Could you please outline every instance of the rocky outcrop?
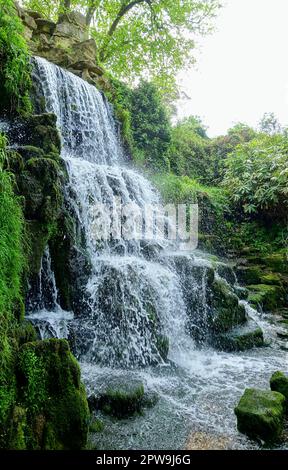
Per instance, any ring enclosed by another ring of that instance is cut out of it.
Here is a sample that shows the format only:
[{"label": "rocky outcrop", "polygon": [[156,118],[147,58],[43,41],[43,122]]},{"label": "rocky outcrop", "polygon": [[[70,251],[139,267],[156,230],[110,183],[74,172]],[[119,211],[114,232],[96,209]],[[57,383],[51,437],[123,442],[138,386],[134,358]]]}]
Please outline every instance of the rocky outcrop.
[{"label": "rocky outcrop", "polygon": [[39,13],[29,10],[24,10],[18,5],[17,10],[24,26],[24,35],[27,41],[32,54],[42,57],[68,70],[84,79],[92,84],[96,84],[102,88],[109,87],[108,81],[104,76],[104,70],[97,64],[97,47],[94,39],[89,38],[89,34],[86,24],[85,18],[80,12],[72,12],[60,15],[57,24],[42,17]]}]

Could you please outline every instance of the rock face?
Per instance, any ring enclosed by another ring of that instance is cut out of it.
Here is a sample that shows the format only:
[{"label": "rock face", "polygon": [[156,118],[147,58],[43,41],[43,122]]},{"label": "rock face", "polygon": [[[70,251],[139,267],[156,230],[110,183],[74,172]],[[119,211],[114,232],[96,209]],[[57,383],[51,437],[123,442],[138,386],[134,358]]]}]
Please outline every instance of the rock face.
[{"label": "rock face", "polygon": [[280,393],[285,397],[286,401],[286,409],[288,405],[288,378],[283,372],[279,371],[276,371],[272,376],[270,380],[270,386],[272,391],[276,391]]},{"label": "rock face", "polygon": [[238,264],[236,271],[237,277],[239,282],[247,287],[249,293],[248,298],[249,302],[256,308],[261,308],[265,311],[272,312],[278,312],[279,310],[288,306],[288,299],[287,294],[288,286],[287,273],[288,269],[287,254],[287,250],[279,250],[281,251],[265,256],[248,256]]},{"label": "rock face", "polygon": [[60,66],[65,68],[89,82],[101,86],[109,86],[103,76],[104,72],[102,68],[97,64],[97,47],[94,39],[89,39],[89,35],[84,16],[78,12],[71,12],[60,15],[57,24],[42,17],[39,13],[29,10],[23,10],[18,4],[17,9],[18,14],[22,21],[24,26],[24,35],[33,54],[44,58]]},{"label": "rock face", "polygon": [[237,427],[240,432],[246,434],[250,437],[256,439],[261,439],[267,442],[278,440],[283,430],[283,426],[285,403],[285,397],[280,393],[272,391],[266,391],[255,389],[246,389],[237,406],[235,409],[235,413],[237,417]]},{"label": "rock face", "polygon": [[79,449],[85,447],[88,429],[89,413],[85,390],[80,380],[80,370],[77,362],[70,352],[68,344],[65,340],[50,339],[52,340],[30,342],[22,346],[19,353],[19,374],[21,382],[20,396],[24,407],[13,410],[15,415],[14,421],[19,433],[24,426],[29,426],[31,432],[25,436],[25,448],[30,449],[48,450]]}]

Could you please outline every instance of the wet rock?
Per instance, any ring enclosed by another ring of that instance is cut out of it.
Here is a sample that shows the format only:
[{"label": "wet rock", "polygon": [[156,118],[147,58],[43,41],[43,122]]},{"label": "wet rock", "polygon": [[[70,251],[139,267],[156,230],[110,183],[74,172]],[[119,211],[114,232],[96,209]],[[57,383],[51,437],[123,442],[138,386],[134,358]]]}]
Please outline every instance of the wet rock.
[{"label": "wet rock", "polygon": [[233,329],[231,332],[225,334],[219,335],[215,338],[215,345],[218,349],[222,349],[226,351],[243,351],[255,347],[259,347],[264,345],[263,333],[260,327],[253,320],[249,320],[243,325]]},{"label": "wet rock", "polygon": [[283,426],[285,402],[285,398],[281,393],[272,391],[266,391],[255,389],[246,389],[238,404],[235,409],[235,413],[237,417],[237,427],[239,432],[246,434],[251,438],[256,439],[261,439],[268,443],[279,439],[283,430]]},{"label": "wet rock", "polygon": [[256,285],[249,285],[249,293],[248,300],[253,306],[258,307],[262,307],[266,311],[274,311],[281,307],[285,306],[286,303],[285,292],[283,288],[277,285],[258,284]]},{"label": "wet rock", "polygon": [[270,381],[270,387],[272,391],[275,391],[280,393],[285,397],[286,401],[286,407],[288,404],[288,377],[282,372],[281,371],[277,371],[271,376]]},{"label": "wet rock", "polygon": [[234,285],[236,282],[236,278],[233,267],[230,265],[223,263],[217,263],[216,266],[216,271],[218,275],[227,281],[229,285],[234,286]]},{"label": "wet rock", "polygon": [[150,407],[155,405],[157,401],[157,395],[153,393],[145,393],[143,383],[137,380],[131,380],[131,377],[127,380],[116,377],[108,382],[107,387],[96,395],[92,394],[88,399],[89,406],[91,410],[100,410],[106,414],[120,418],[126,418],[126,417],[141,413],[146,407]]},{"label": "wet rock", "polygon": [[231,290],[225,281],[216,279],[211,286],[212,292],[211,313],[209,319],[209,326],[213,332],[226,332],[235,326],[240,325],[246,322],[246,314],[244,306],[240,304],[238,298]]}]

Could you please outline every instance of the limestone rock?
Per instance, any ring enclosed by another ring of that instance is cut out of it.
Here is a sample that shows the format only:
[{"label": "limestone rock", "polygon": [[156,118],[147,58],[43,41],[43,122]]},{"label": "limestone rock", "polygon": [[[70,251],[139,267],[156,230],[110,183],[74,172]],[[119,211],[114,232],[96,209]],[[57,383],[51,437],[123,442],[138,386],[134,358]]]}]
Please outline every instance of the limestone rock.
[{"label": "limestone rock", "polygon": [[55,29],[55,36],[66,37],[71,37],[79,41],[83,41],[88,40],[88,29],[86,25],[85,17],[81,13],[75,12],[71,12],[60,15],[58,22]]},{"label": "limestone rock", "polygon": [[32,10],[25,10],[25,14],[26,13],[35,20],[38,19],[43,19],[43,17],[39,12]]},{"label": "limestone rock", "polygon": [[235,409],[235,413],[237,417],[237,427],[240,432],[246,434],[250,437],[255,439],[259,438],[267,442],[275,441],[280,437],[283,430],[283,426],[285,402],[285,397],[280,393],[272,391],[266,391],[255,389],[246,389],[238,404]]},{"label": "limestone rock", "polygon": [[96,44],[94,39],[90,39],[88,40],[79,42],[72,45],[72,49],[71,54],[75,62],[83,60],[86,60],[95,61],[97,49]]},{"label": "limestone rock", "polygon": [[46,19],[39,18],[35,20],[37,25],[37,29],[38,33],[44,33],[52,35],[53,34],[56,27],[56,25],[55,23],[51,21]]},{"label": "limestone rock", "polygon": [[71,64],[71,68],[73,69],[80,70],[89,70],[89,72],[92,72],[98,75],[103,75],[103,71],[101,68],[91,61],[87,60],[81,60],[77,62]]}]

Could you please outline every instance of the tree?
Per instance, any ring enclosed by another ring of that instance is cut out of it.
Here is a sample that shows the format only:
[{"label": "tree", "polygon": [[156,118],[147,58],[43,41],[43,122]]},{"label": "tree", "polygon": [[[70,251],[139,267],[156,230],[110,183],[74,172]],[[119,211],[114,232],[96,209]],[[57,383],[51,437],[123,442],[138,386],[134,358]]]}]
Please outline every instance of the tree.
[{"label": "tree", "polygon": [[271,135],[280,134],[282,131],[282,127],[274,113],[264,113],[264,115],[260,121],[259,124],[259,130],[264,133]]},{"label": "tree", "polygon": [[152,83],[142,81],[138,87],[132,92],[131,101],[131,125],[136,157],[140,158],[145,166],[159,170],[167,170],[169,165],[165,155],[167,149],[171,139],[170,128],[170,124],[165,107],[157,89]]},{"label": "tree", "polygon": [[196,178],[202,182],[210,182],[212,174],[209,146],[210,146],[210,141],[207,136],[205,127],[197,116],[191,116],[179,122],[172,130],[172,139],[167,153],[170,163],[171,170],[177,175],[183,176],[187,176],[191,178]]},{"label": "tree", "polygon": [[211,21],[215,16],[219,6],[219,0],[101,0],[72,0],[68,1],[62,0],[23,0],[26,7],[37,9],[48,17],[54,17],[58,14],[71,9],[76,9],[85,13],[87,24],[91,25],[91,34],[97,41],[99,59],[115,76],[132,82],[139,76],[150,78],[161,77],[161,83],[166,85],[171,82],[180,69],[194,62],[192,51],[195,46],[195,36],[209,33],[211,29]]}]

